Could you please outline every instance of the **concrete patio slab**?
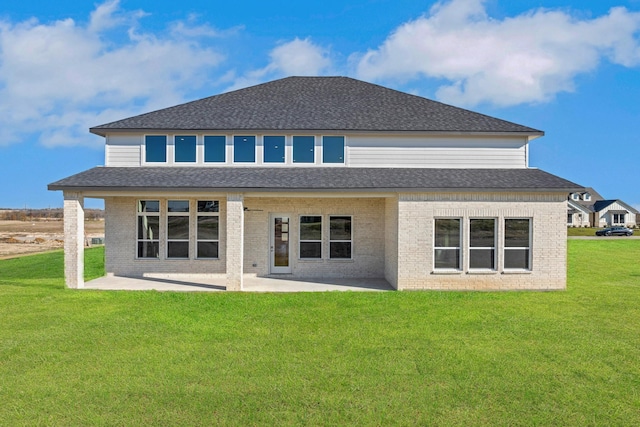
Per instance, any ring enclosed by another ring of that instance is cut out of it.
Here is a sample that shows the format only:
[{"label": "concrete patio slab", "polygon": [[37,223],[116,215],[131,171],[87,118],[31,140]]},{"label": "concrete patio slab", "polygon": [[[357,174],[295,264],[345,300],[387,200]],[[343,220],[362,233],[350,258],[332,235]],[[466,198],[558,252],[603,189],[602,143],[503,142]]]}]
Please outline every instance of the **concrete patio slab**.
[{"label": "concrete patio slab", "polygon": [[[381,278],[298,278],[294,279],[286,276],[261,277],[244,276],[243,292],[315,292],[338,291],[390,291],[394,290],[385,279]],[[205,292],[226,291],[225,278],[172,278],[105,276],[84,283],[84,289],[103,290],[148,290],[182,292]]]}]

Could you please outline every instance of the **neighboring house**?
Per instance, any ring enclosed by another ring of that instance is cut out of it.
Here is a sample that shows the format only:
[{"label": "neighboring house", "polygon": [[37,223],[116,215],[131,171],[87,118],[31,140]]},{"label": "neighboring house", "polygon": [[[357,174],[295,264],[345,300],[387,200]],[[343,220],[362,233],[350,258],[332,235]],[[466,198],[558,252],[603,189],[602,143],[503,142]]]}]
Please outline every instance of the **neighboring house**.
[{"label": "neighboring house", "polygon": [[350,78],[340,77],[290,77],[94,127],[91,132],[106,138],[106,164],[50,184],[48,189],[64,191],[65,221],[65,274],[68,287],[83,287],[83,198],[104,198],[106,223],[105,267],[108,275],[184,278],[201,276],[223,279],[227,290],[242,290],[244,276],[384,278],[396,289],[564,289],[566,285],[566,193],[583,191],[583,187],[528,165],[530,141],[543,135],[541,131]]},{"label": "neighboring house", "polygon": [[581,192],[573,192],[568,195],[568,214],[567,225],[579,227],[605,227],[617,225],[624,225],[630,227],[635,227],[639,218],[639,212],[629,205],[619,199],[611,200],[606,200],[592,188],[588,188]]}]

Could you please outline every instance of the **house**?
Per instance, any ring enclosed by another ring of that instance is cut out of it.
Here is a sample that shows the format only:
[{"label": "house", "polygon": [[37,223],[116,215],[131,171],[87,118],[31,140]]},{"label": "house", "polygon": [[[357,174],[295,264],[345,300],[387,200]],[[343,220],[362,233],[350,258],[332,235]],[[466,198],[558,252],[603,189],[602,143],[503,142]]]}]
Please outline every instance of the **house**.
[{"label": "house", "polygon": [[105,200],[105,269],[110,276],[191,278],[198,276],[220,278],[228,290],[243,290],[243,277],[256,276],[303,278],[383,278],[396,289],[466,289],[470,290],[563,289],[566,285],[566,193],[584,191],[581,186],[528,165],[530,141],[542,136],[542,131],[346,77],[290,77],[90,128],[92,133],[105,137],[105,166],[93,168],[50,184],[49,190],[63,190],[65,215],[65,272],[67,287],[83,287],[83,207],[85,197]]},{"label": "house", "polygon": [[639,212],[633,207],[618,199],[605,200],[601,195],[592,188],[587,188],[581,192],[571,192],[568,197],[568,214],[567,225],[579,227],[597,227],[622,226],[635,227],[637,224],[637,220],[640,219]]}]

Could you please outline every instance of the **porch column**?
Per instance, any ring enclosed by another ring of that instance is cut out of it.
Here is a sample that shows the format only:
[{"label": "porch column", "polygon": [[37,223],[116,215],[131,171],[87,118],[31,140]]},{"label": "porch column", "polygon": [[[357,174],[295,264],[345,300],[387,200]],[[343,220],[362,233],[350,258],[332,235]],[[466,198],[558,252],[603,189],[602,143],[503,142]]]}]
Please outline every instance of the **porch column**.
[{"label": "porch column", "polygon": [[226,235],[226,290],[231,291],[238,291],[242,290],[243,279],[244,235],[244,213],[243,194],[227,194]]},{"label": "porch column", "polygon": [[70,288],[84,288],[84,198],[81,193],[69,192],[64,191],[64,196],[64,252],[65,278],[66,286]]}]

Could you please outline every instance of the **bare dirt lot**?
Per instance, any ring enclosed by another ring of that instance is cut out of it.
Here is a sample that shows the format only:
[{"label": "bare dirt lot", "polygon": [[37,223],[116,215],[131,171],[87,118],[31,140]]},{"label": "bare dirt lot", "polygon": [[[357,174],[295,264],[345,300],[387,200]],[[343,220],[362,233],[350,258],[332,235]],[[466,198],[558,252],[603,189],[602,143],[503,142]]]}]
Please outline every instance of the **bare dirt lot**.
[{"label": "bare dirt lot", "polygon": [[[63,221],[54,219],[43,220],[41,219],[26,221],[0,220],[0,259],[20,255],[47,251],[54,249],[62,249],[64,241]],[[90,220],[85,222],[85,238],[90,239],[96,237],[104,237],[104,220]]]}]

